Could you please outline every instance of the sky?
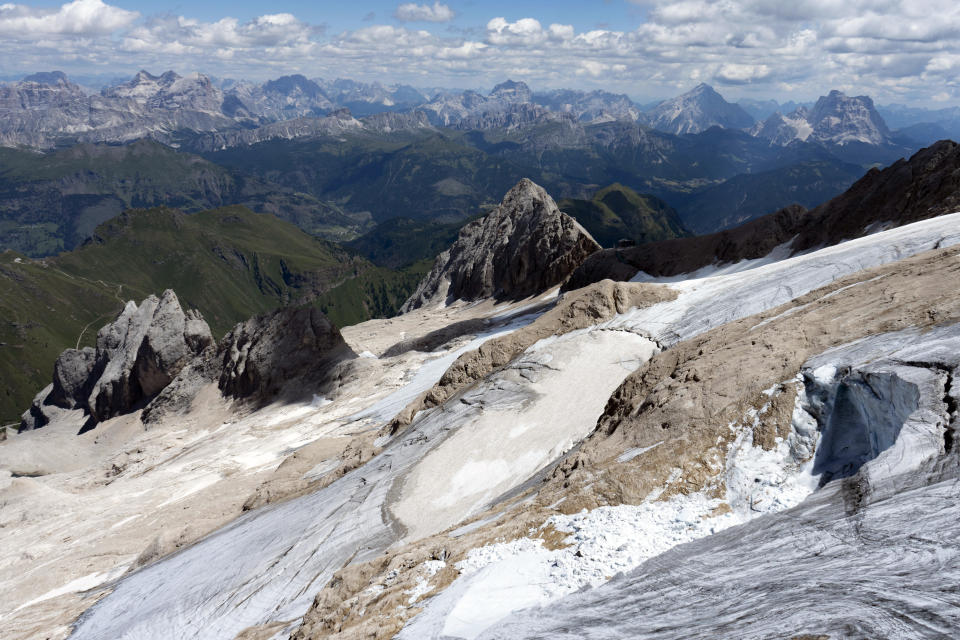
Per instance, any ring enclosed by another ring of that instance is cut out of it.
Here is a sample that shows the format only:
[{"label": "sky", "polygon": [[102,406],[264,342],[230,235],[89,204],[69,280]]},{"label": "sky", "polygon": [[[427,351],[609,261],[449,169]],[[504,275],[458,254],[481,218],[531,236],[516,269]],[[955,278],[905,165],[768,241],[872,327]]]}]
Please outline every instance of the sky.
[{"label": "sky", "polygon": [[626,94],[642,102],[676,95],[706,81],[731,100],[746,98],[807,101],[836,88],[852,95],[866,94],[883,104],[902,103],[935,108],[960,104],[960,4],[954,0],[523,0],[457,0],[422,2],[315,0],[164,2],[145,0],[75,0],[71,2],[0,2],[0,77],[58,69],[74,75],[131,76],[142,68],[157,74],[171,68],[180,73],[198,71],[217,77],[260,81],[292,73],[329,79],[340,77],[427,87],[487,89],[507,78],[526,81],[534,90],[555,88],[600,89]]}]

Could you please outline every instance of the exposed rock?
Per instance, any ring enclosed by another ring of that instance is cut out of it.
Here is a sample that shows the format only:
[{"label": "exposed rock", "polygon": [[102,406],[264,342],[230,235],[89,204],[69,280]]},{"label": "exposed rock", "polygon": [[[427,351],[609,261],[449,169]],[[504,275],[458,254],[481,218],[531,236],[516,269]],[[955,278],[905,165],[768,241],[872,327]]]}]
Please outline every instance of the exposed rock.
[{"label": "exposed rock", "polygon": [[453,246],[438,257],[433,268],[401,310],[405,312],[430,304],[456,299],[473,300],[492,297],[518,300],[544,291],[562,282],[586,257],[600,248],[587,231],[573,219],[561,212],[546,191],[528,179],[523,179],[506,194],[502,203],[487,216],[465,226]]},{"label": "exposed rock", "polygon": [[147,426],[159,422],[169,415],[182,413],[188,410],[202,388],[208,384],[218,383],[220,371],[219,363],[215,349],[211,349],[202,353],[185,366],[180,371],[144,409],[141,415],[142,422]]},{"label": "exposed rock", "polygon": [[86,347],[81,350],[73,349],[68,349],[62,352],[55,362],[53,387],[48,399],[49,403],[67,409],[74,409],[78,403],[85,404],[83,401],[90,395],[92,381],[91,377],[96,361],[96,351],[90,347]]},{"label": "exposed rock", "polygon": [[94,385],[87,404],[87,409],[96,422],[127,412],[135,407],[144,405],[157,395],[194,356],[213,343],[212,333],[197,312],[184,313],[173,291],[168,289],[159,300],[154,296],[149,297],[138,307],[130,301],[115,322],[105,327],[98,333],[97,348],[97,369],[102,371]]},{"label": "exposed rock", "polygon": [[890,132],[882,118],[874,107],[872,99],[867,96],[848,96],[834,89],[826,96],[821,96],[806,117],[812,128],[811,138],[818,141],[842,145],[851,142],[859,142],[876,145],[882,144],[890,141]]},{"label": "exposed rock", "polygon": [[811,218],[792,248],[798,252],[837,243],[843,240],[856,238],[881,228],[892,228],[960,210],[960,144],[945,139],[919,151],[908,159],[902,159],[882,170],[872,169],[845,192],[811,211]]},{"label": "exposed rock", "polygon": [[23,415],[21,430],[40,427],[48,423],[54,410],[81,409],[90,414],[91,424],[143,407],[161,392],[188,363],[214,343],[208,326],[197,311],[184,312],[173,290],[166,290],[160,299],[151,295],[138,306],[131,300],[116,319],[98,332],[96,348],[68,349],[58,357],[55,367],[53,384],[39,394],[28,412]]},{"label": "exposed rock", "polygon": [[561,89],[536,94],[532,97],[536,103],[556,111],[573,114],[580,122],[602,122],[614,120],[636,121],[640,115],[640,111],[629,97],[623,94],[614,94],[599,90],[589,92]]},{"label": "exposed rock", "polygon": [[50,384],[40,391],[35,397],[29,409],[22,414],[19,432],[22,432],[39,428],[47,425],[53,418],[56,412],[60,408],[53,405],[49,405],[44,402],[53,389],[53,385]]},{"label": "exposed rock", "polygon": [[[222,368],[219,378],[219,386],[224,395],[266,402],[285,392],[301,395],[323,390],[322,385],[330,381],[331,369],[338,362],[356,357],[338,330],[319,309],[311,307],[285,308],[240,323],[223,339],[218,350]],[[296,381],[296,390],[290,383]]]}]

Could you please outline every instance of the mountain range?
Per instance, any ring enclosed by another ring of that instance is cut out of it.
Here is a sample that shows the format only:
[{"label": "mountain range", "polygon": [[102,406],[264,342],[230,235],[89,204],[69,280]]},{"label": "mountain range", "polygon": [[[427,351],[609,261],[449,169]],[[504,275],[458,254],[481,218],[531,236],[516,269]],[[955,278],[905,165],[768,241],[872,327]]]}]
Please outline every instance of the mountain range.
[{"label": "mountain range", "polygon": [[[170,70],[158,76],[142,70],[130,80],[92,93],[71,82],[63,72],[45,72],[26,76],[23,81],[0,87],[0,144],[45,147],[80,142],[120,142],[148,136],[167,142],[177,142],[177,132],[226,132],[260,127],[283,121],[327,116],[345,108],[358,117],[394,112],[422,112],[432,126],[468,129],[514,128],[568,119],[582,124],[624,120],[673,134],[699,133],[712,126],[748,130],[780,145],[796,139],[835,144],[857,141],[877,145],[891,142],[889,131],[868,96],[848,97],[834,90],[809,108],[801,106],[787,113],[790,104],[746,103],[754,114],[765,116],[760,122],[739,104],[729,103],[709,85],[700,84],[687,93],[643,109],[623,94],[566,90],[534,92],[524,83],[509,80],[495,86],[487,96],[473,91],[439,91],[431,95],[408,85],[388,86],[342,79],[327,81],[297,75],[283,76],[260,84],[237,82],[224,89],[199,72],[181,76]],[[900,109],[905,126],[917,127],[922,112]],[[929,126],[948,124],[956,114],[931,112]],[[228,136],[221,144],[250,143],[249,139]],[[311,131],[285,129],[287,136],[313,135]]]},{"label": "mountain range", "polygon": [[[810,208],[841,192],[870,167],[883,166],[909,155],[940,124],[918,124],[900,110],[911,131],[890,130],[868,96],[849,97],[834,91],[805,107],[768,103],[749,105],[755,114],[775,109],[761,122],[704,83],[677,98],[641,107],[622,94],[565,90],[535,92],[523,82],[505,81],[488,92],[433,90],[288,75],[262,83],[215,83],[202,74],[140,73],[127,81],[92,92],[58,72],[39,73],[0,87],[0,145],[11,147],[0,152],[0,245],[37,257],[77,246],[101,222],[129,207],[172,206],[188,212],[236,204],[277,215],[322,238],[346,242],[393,218],[433,221],[432,228],[458,223],[495,206],[497,199],[520,176],[530,176],[561,198],[589,200],[603,187],[616,183],[674,208],[683,227],[701,234],[727,228],[794,203]],[[949,113],[940,113],[937,122],[948,123]]]}]

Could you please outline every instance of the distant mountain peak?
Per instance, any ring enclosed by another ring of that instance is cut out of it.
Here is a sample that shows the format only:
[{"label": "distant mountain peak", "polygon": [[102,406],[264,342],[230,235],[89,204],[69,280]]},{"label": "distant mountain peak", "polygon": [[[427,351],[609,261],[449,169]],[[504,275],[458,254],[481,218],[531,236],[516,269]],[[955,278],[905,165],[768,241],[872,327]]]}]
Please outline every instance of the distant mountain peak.
[{"label": "distant mountain peak", "polygon": [[25,76],[22,82],[32,82],[40,84],[52,85],[63,84],[68,84],[69,82],[67,75],[61,71],[52,71],[48,72],[40,72]]},{"label": "distant mountain peak", "polygon": [[317,83],[310,80],[301,74],[293,74],[280,77],[276,79],[266,82],[263,86],[265,92],[279,93],[288,96],[297,92],[310,96],[322,95],[322,89]]},{"label": "distant mountain peak", "polygon": [[699,133],[715,126],[733,129],[746,129],[754,124],[754,119],[740,106],[728,102],[708,84],[700,83],[690,91],[674,98],[661,102],[649,112],[649,122],[653,128],[675,134]]},{"label": "distant mountain peak", "polygon": [[493,89],[490,94],[491,99],[498,99],[513,102],[528,102],[532,101],[532,92],[527,84],[521,81],[514,81],[509,79],[497,85]]},{"label": "distant mountain peak", "polygon": [[876,145],[890,142],[890,132],[884,120],[876,110],[872,99],[868,96],[848,96],[838,90],[831,90],[827,95],[820,98],[805,117],[812,127],[812,138],[819,141],[843,145],[850,142],[859,142]]}]

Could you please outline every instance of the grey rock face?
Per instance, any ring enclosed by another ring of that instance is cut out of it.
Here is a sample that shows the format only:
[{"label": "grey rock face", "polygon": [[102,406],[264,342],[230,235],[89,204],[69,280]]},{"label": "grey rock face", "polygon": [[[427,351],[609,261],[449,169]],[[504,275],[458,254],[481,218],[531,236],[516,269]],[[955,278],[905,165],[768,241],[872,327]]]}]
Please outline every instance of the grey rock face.
[{"label": "grey rock face", "polygon": [[537,94],[533,98],[536,103],[555,111],[574,115],[578,121],[590,123],[614,120],[636,121],[640,115],[640,111],[628,96],[621,94],[614,94],[599,90],[589,92],[569,90],[555,90]]},{"label": "grey rock face", "polygon": [[869,96],[848,96],[834,89],[826,96],[821,96],[810,111],[802,107],[787,115],[773,114],[761,125],[754,127],[753,135],[770,140],[773,145],[785,145],[795,140],[799,140],[841,145],[853,142],[874,145],[891,143],[891,133]]},{"label": "grey rock face", "polygon": [[138,309],[131,301],[115,322],[105,327],[98,333],[97,348],[97,366],[103,369],[93,387],[86,407],[96,422],[130,411],[135,406],[144,404],[158,394],[189,361],[192,357],[213,343],[212,333],[197,312],[184,313],[173,291],[168,289],[159,300],[154,296],[147,298]]},{"label": "grey rock face", "polygon": [[54,378],[52,390],[49,397],[50,403],[66,409],[73,409],[89,395],[90,389],[91,376],[96,362],[96,351],[90,347],[86,347],[81,350],[73,349],[68,349],[61,353],[57,359],[54,368]]},{"label": "grey rock face", "polygon": [[528,179],[523,179],[507,193],[501,204],[487,216],[464,227],[454,245],[438,257],[431,271],[403,307],[404,312],[432,303],[455,299],[474,300],[491,297],[507,299],[520,299],[546,290],[560,283],[590,255],[601,248],[590,234],[572,218],[561,212],[545,190]]},{"label": "grey rock face", "polygon": [[256,401],[268,401],[284,393],[303,395],[322,390],[323,384],[329,380],[331,368],[339,361],[356,357],[337,329],[320,310],[310,307],[285,308],[240,323],[222,340],[218,351],[222,367],[219,379],[219,387],[224,395]]},{"label": "grey rock face", "polygon": [[64,410],[81,409],[89,413],[93,424],[143,406],[160,393],[188,363],[214,343],[209,327],[197,311],[184,312],[174,292],[167,289],[160,299],[151,295],[138,306],[131,300],[116,319],[98,332],[96,349],[68,349],[61,354],[55,365],[53,384],[38,395],[29,411],[23,415],[21,429],[37,428],[47,423],[54,408]]},{"label": "grey rock face", "polygon": [[738,105],[727,102],[721,95],[708,85],[702,83],[689,92],[661,103],[651,110],[647,115],[651,128],[675,134],[699,133],[713,126],[719,126],[732,129],[745,129],[751,127],[754,122],[753,118]]},{"label": "grey rock face", "polygon": [[833,89],[826,97],[820,97],[809,114],[808,119],[813,129],[812,137],[816,140],[838,144],[850,142],[860,142],[877,145],[890,141],[890,133],[884,121],[874,107],[872,99],[867,96],[847,96]]}]

